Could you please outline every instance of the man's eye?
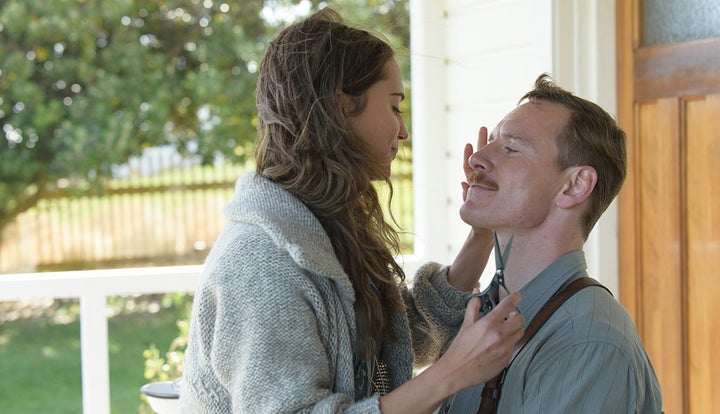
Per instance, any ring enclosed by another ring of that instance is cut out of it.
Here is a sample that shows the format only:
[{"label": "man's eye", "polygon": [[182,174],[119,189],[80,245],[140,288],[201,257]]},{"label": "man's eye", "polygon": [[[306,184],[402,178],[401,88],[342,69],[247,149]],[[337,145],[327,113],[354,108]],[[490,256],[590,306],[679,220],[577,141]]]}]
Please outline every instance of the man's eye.
[{"label": "man's eye", "polygon": [[510,147],[505,146],[504,149],[505,152],[508,153],[514,153],[518,152],[518,151]]}]

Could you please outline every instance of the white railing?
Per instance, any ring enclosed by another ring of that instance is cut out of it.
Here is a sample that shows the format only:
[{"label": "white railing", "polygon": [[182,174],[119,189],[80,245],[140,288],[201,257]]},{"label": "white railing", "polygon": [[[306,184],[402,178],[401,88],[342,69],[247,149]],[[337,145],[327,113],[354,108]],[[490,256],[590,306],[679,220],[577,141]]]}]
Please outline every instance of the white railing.
[{"label": "white railing", "polygon": [[[64,299],[69,298],[79,298],[80,307],[82,398],[83,414],[110,414],[110,406],[108,338],[108,321],[106,315],[106,300],[107,296],[180,292],[191,292],[195,290],[201,271],[202,265],[184,266],[55,272],[0,275],[0,301],[9,301],[40,298]],[[410,282],[420,263],[415,256],[407,255],[400,262],[404,268]]]},{"label": "white railing", "polygon": [[160,267],[145,268],[37,273],[0,275],[0,301],[8,301],[38,298],[79,298],[80,308],[82,387],[83,414],[110,414],[109,364],[108,347],[108,321],[106,315],[106,297],[117,295],[144,294],[194,291],[200,275],[201,266]]}]

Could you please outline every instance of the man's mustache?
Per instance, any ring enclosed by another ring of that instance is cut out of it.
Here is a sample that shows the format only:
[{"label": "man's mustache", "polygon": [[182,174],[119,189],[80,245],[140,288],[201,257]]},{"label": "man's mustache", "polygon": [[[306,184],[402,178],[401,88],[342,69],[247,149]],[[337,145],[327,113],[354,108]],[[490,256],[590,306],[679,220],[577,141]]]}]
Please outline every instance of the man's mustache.
[{"label": "man's mustache", "polygon": [[484,173],[478,172],[472,172],[467,178],[469,185],[477,185],[496,191],[499,189],[497,183],[487,178]]}]

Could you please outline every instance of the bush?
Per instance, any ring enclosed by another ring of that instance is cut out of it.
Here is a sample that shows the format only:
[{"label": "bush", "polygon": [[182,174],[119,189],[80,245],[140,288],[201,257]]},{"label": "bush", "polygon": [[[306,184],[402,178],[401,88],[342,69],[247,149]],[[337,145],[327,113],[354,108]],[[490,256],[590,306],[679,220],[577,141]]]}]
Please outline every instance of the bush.
[{"label": "bush", "polygon": [[184,307],[184,314],[182,318],[175,323],[179,332],[177,337],[172,341],[167,351],[162,356],[159,349],[153,344],[142,353],[145,360],[145,365],[144,376],[149,382],[170,381],[182,376],[182,364],[185,350],[187,345],[189,328],[189,321],[192,302],[192,295],[171,295],[170,298],[178,305]]}]

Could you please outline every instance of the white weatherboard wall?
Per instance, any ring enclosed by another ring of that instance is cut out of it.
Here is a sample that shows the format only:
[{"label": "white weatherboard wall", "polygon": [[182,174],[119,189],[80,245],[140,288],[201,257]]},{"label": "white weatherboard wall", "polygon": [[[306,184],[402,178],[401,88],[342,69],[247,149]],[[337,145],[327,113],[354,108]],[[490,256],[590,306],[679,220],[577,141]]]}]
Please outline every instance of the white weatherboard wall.
[{"label": "white weatherboard wall", "polygon": [[[615,13],[615,0],[555,0],[554,5],[554,64],[556,80],[567,89],[571,90],[578,95],[595,102],[615,116],[617,112],[617,105]],[[590,235],[585,247],[588,264],[588,273],[603,283],[618,297],[618,217],[615,201],[601,218]]]},{"label": "white weatherboard wall", "polygon": [[[611,112],[615,111],[615,81],[614,0],[410,0],[412,71],[412,125],[415,189],[416,261],[433,260],[449,264],[464,241],[469,227],[460,220],[458,212],[461,202],[462,160],[463,146],[468,142],[475,144],[479,127],[487,126],[491,131],[504,115],[515,107],[519,98],[531,88],[538,75],[549,72],[561,86],[598,103]],[[613,205],[591,236],[586,247],[590,272],[616,292],[617,280],[617,220]]]}]

